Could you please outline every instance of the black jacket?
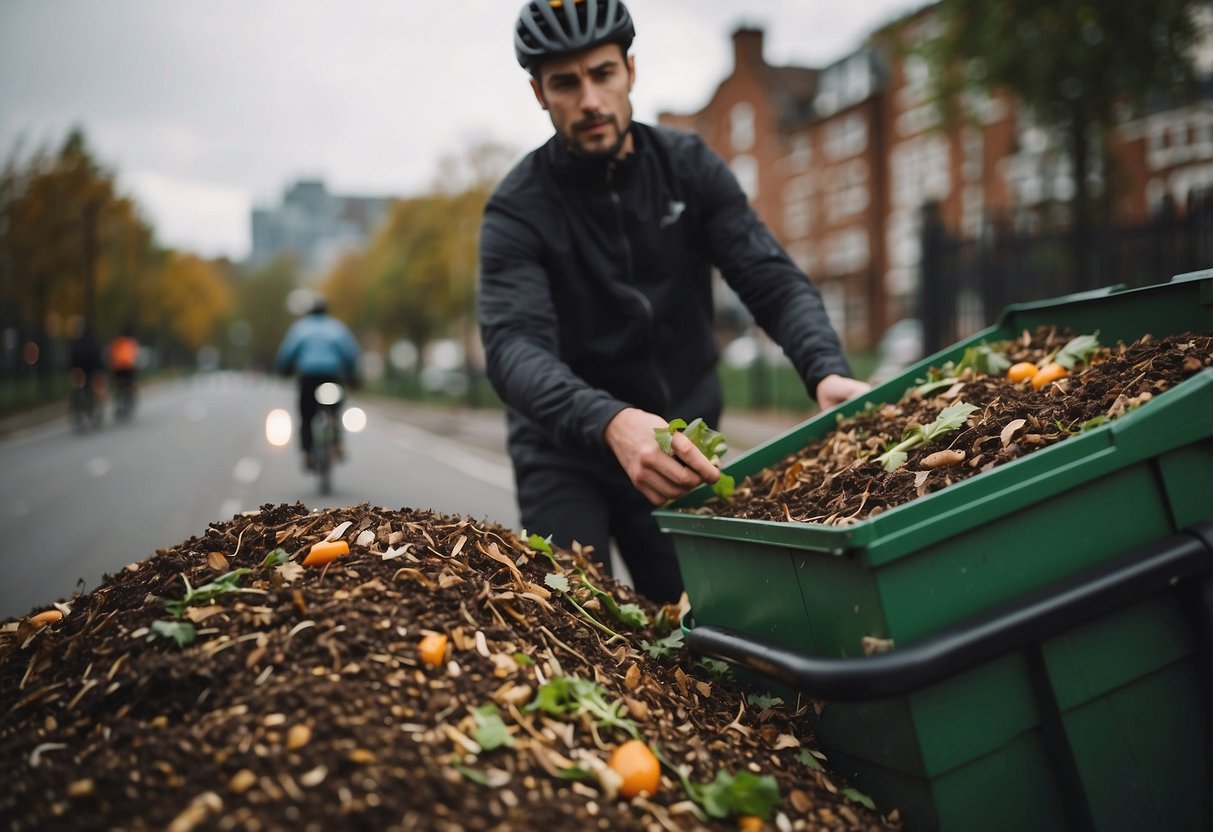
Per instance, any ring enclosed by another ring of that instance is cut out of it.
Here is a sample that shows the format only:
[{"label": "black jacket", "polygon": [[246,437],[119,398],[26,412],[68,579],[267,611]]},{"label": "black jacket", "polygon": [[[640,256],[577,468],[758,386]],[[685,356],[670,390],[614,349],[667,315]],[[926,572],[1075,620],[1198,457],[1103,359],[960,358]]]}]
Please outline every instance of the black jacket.
[{"label": "black jacket", "polygon": [[781,345],[811,392],[831,372],[849,376],[849,369],[816,289],[793,263],[749,205],[730,169],[697,136],[633,123],[634,152],[622,160],[589,160],[571,155],[557,135],[523,159],[504,180],[488,202],[480,234],[479,316],[489,379],[509,409],[509,446],[516,465],[531,461],[574,461],[605,454],[604,427],[621,410],[631,405],[671,419],[702,417],[715,428],[721,410],[710,276],[714,264],[767,333]]}]

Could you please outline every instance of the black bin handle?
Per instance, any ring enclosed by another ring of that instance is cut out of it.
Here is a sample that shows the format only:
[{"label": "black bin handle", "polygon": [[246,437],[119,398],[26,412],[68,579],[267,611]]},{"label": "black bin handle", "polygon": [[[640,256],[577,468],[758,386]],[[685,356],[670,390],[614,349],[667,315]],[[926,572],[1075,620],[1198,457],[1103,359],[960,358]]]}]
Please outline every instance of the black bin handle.
[{"label": "black bin handle", "polygon": [[722,627],[705,625],[691,628],[686,637],[688,650],[742,666],[810,695],[835,701],[861,701],[905,694],[952,676],[997,656],[1055,634],[1176,585],[1180,581],[1209,571],[1213,564],[1213,522],[1202,521],[1180,533],[1070,577],[1057,584],[951,626],[924,639],[882,654],[861,658],[821,657]]}]

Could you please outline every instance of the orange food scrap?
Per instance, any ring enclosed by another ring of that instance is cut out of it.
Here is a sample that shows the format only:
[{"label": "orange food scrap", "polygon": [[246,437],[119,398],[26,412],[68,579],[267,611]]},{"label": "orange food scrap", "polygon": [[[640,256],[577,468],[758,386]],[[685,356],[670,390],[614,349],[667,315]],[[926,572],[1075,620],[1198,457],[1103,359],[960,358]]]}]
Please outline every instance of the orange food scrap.
[{"label": "orange food scrap", "polygon": [[349,544],[343,540],[336,541],[323,541],[315,543],[303,561],[303,566],[322,566],[337,558],[349,553]]},{"label": "orange food scrap", "polygon": [[448,636],[441,634],[432,634],[423,637],[419,642],[418,651],[419,657],[423,663],[431,667],[437,667],[441,665],[445,656],[448,640]]},{"label": "orange food scrap", "polygon": [[1017,383],[1029,380],[1035,377],[1038,372],[1038,368],[1034,363],[1025,361],[1014,364],[1009,369],[1006,376],[1008,380]]},{"label": "orange food scrap", "polygon": [[1031,384],[1034,389],[1039,389],[1068,375],[1069,371],[1062,365],[1055,363],[1050,363],[1041,368],[1031,379]]},{"label": "orange food scrap", "polygon": [[764,822],[762,818],[754,815],[743,815],[738,818],[738,828],[739,832],[761,832],[764,828]]},{"label": "orange food scrap", "polygon": [[645,743],[639,740],[629,740],[616,748],[609,757],[608,766],[621,776],[623,781],[619,789],[620,795],[630,798],[644,792],[655,796],[660,782],[660,763],[658,759]]},{"label": "orange food scrap", "polygon": [[49,609],[31,616],[29,620],[31,624],[39,628],[62,620],[63,614],[59,609]]}]

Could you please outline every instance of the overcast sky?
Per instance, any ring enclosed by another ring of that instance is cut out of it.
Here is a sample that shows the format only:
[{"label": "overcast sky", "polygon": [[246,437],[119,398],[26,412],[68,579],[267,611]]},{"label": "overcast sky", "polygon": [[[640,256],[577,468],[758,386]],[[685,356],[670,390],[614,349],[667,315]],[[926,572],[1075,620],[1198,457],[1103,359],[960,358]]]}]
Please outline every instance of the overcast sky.
[{"label": "overcast sky", "polygon": [[[27,148],[59,144],[72,124],[84,127],[94,153],[117,177],[120,189],[133,196],[165,245],[240,259],[248,253],[250,207],[277,204],[287,183],[301,177],[323,178],[333,192],[354,195],[408,195],[424,191],[434,179],[436,160],[477,140],[494,139],[522,153],[547,139],[552,130],[512,55],[512,27],[522,0],[465,0],[457,3],[390,0],[0,0],[0,154],[7,160],[21,139]],[[917,0],[628,0],[638,32],[634,47],[638,77],[633,99],[637,120],[653,122],[660,110],[693,111],[701,108],[732,67],[730,33],[742,22],[764,27],[768,63],[823,66],[850,53],[877,27],[925,3]]]}]

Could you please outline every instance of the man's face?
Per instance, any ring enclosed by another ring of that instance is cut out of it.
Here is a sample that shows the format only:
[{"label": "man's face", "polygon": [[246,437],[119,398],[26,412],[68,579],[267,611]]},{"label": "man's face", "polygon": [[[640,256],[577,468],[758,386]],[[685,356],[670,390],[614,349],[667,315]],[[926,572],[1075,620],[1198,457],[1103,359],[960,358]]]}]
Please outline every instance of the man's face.
[{"label": "man's face", "polygon": [[539,76],[531,82],[537,99],[542,107],[548,111],[553,125],[571,151],[583,156],[605,158],[624,156],[631,148],[631,136],[627,131],[631,123],[632,111],[629,95],[635,78],[633,57],[624,55],[618,44],[608,43],[569,56],[550,59],[541,66]]}]

